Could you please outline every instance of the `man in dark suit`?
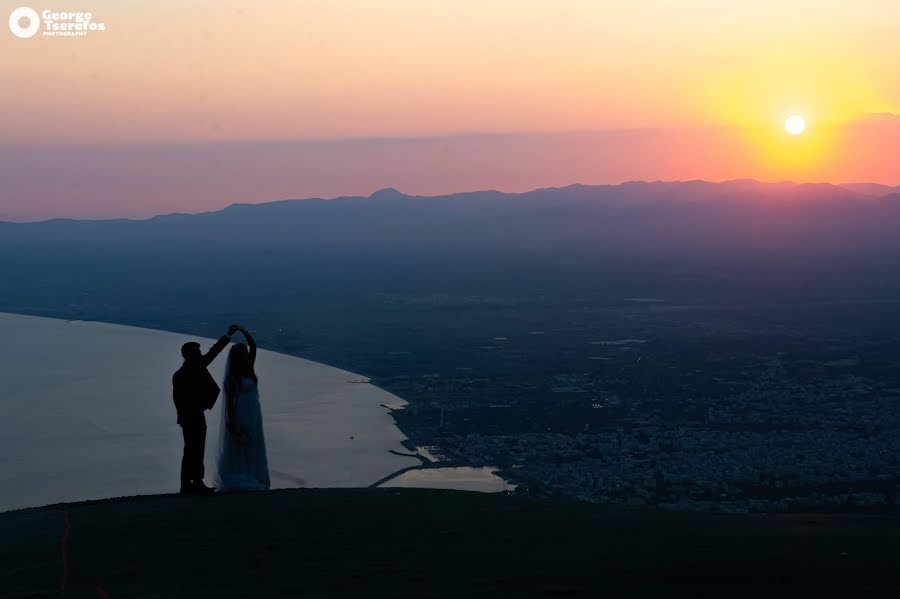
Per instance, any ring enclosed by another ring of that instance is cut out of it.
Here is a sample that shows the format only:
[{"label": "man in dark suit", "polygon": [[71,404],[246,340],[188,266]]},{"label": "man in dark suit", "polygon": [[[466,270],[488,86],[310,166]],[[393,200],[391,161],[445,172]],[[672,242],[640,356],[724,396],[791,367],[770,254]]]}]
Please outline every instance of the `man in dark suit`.
[{"label": "man in dark suit", "polygon": [[199,343],[193,342],[185,343],[180,350],[185,362],[172,377],[173,389],[173,398],[177,412],[178,422],[182,429],[184,441],[184,448],[181,466],[181,494],[204,493],[211,493],[215,490],[203,484],[206,426],[204,411],[212,408],[221,390],[207,369],[207,368],[229,343],[238,326],[232,325],[225,336],[221,337],[206,354],[202,354]]}]

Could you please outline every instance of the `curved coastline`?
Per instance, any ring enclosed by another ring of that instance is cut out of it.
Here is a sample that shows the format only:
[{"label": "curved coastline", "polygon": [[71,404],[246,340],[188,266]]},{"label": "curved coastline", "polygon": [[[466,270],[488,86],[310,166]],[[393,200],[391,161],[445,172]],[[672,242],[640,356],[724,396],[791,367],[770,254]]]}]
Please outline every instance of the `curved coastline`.
[{"label": "curved coastline", "polygon": [[[213,341],[177,333],[90,321],[73,321],[0,313],[0,325],[7,347],[15,347],[0,362],[0,376],[7,384],[0,402],[6,415],[0,422],[0,511],[46,504],[140,494],[168,493],[176,489],[182,441],[171,402],[170,375],[180,364],[179,346],[187,340],[196,340],[207,348]],[[300,358],[260,349],[258,361],[273,488],[312,487],[366,487],[420,462],[420,458],[403,453],[405,437],[384,405],[406,405],[403,400],[367,382],[359,375]],[[207,416],[207,476],[214,464],[221,401]],[[225,358],[221,355],[209,370],[217,380],[221,378]]]}]

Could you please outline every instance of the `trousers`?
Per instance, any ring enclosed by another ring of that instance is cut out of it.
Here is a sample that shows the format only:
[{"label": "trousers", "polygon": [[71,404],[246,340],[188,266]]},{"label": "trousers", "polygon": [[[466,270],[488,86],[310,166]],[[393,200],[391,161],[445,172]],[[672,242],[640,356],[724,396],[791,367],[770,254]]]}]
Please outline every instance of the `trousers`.
[{"label": "trousers", "polygon": [[198,423],[182,423],[182,430],[184,442],[184,448],[181,466],[181,487],[189,487],[193,483],[200,483],[204,476],[204,458],[206,434],[207,430],[204,422]]}]

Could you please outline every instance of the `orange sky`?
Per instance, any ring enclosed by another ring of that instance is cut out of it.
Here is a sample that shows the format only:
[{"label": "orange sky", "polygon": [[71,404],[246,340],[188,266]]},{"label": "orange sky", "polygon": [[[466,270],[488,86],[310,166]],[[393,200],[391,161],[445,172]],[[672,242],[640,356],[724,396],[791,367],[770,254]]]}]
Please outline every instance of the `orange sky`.
[{"label": "orange sky", "polygon": [[[180,1],[176,3],[100,0],[31,3],[34,9],[88,10],[108,28],[83,38],[14,38],[5,26],[7,15],[26,0],[1,1],[3,29],[0,39],[0,143],[19,164],[26,154],[34,171],[58,158],[56,146],[74,144],[105,148],[167,144],[211,147],[218,143],[257,142],[381,138],[445,138],[468,134],[639,131],[648,139],[678,129],[681,145],[695,154],[681,171],[671,168],[673,158],[645,149],[630,156],[624,146],[618,171],[592,167],[583,147],[565,149],[584,167],[569,174],[585,183],[633,178],[744,177],[831,181],[866,180],[900,184],[900,168],[883,160],[900,149],[896,114],[900,114],[900,5],[896,0],[682,1],[607,2],[602,0],[426,0]],[[60,209],[59,187],[85,190],[85,199],[126,185],[99,159],[76,179],[52,182],[21,181],[0,162],[0,176],[9,182],[0,193],[0,218],[24,214],[24,196],[43,201],[49,211]],[[244,178],[259,178],[258,193],[241,201],[268,201],[275,192],[298,198],[318,192],[301,173],[276,188],[265,186],[266,169],[244,168]],[[185,211],[230,203],[228,184],[192,180],[193,195],[179,196]],[[175,196],[154,196],[98,210],[84,204],[84,214],[144,214],[169,205]],[[495,178],[484,172],[476,183],[496,187],[519,187],[534,177],[515,178],[500,156]],[[422,193],[459,190],[477,181],[462,175],[457,183],[435,172],[435,184],[417,180]],[[794,112],[805,116],[810,128],[798,139],[783,132],[783,119]],[[352,174],[365,166],[347,158],[349,173],[333,172],[335,178],[363,182]],[[366,193],[373,190],[336,185],[324,187],[338,193]],[[384,160],[373,145],[366,160]],[[169,166],[158,162],[158,176],[165,180]],[[243,164],[258,164],[257,156],[246,155]],[[43,196],[33,186],[48,185]]]}]

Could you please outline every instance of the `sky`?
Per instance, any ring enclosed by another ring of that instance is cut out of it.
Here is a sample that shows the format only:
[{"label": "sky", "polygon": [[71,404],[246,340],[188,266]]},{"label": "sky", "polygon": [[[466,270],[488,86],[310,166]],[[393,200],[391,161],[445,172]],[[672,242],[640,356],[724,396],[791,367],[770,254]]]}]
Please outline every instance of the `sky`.
[{"label": "sky", "polygon": [[[159,213],[213,210],[234,203],[317,196],[364,195],[389,185],[409,193],[432,194],[490,188],[512,191],[574,183],[613,183],[634,179],[730,179],[899,183],[900,109],[900,3],[895,0],[739,1],[705,0],[618,2],[599,0],[274,0],[153,2],[140,0],[0,0],[0,220],[31,220],[54,217],[141,217]],[[87,11],[106,28],[81,37],[15,37],[5,23],[10,13],[25,2],[38,11]],[[784,131],[784,120],[795,113],[806,119],[807,131],[794,137]]]}]

